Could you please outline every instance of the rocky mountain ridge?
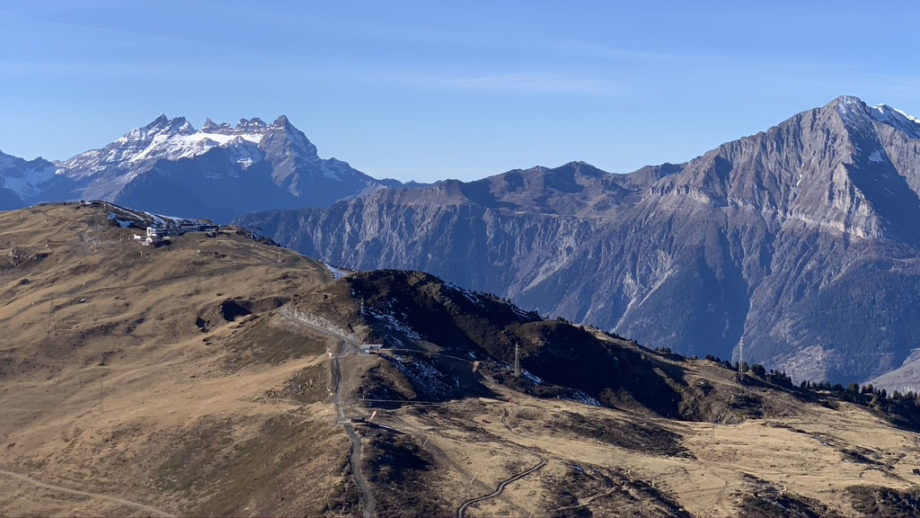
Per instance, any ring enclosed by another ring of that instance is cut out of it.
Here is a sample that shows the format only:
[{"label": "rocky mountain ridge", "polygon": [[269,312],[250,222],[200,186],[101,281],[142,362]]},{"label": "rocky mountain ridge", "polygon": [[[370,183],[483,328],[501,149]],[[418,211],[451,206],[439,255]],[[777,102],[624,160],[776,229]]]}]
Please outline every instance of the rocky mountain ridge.
[{"label": "rocky mountain ridge", "polygon": [[184,117],[170,118],[162,115],[147,125],[133,130],[103,148],[89,151],[51,165],[45,161],[30,167],[21,162],[0,171],[5,194],[0,209],[22,207],[36,202],[81,199],[97,199],[123,203],[140,209],[226,221],[247,211],[327,205],[339,199],[384,186],[399,185],[397,181],[373,179],[339,160],[319,158],[315,145],[283,115],[270,124],[257,118],[241,120],[236,126],[207,120],[201,129],[195,129]]},{"label": "rocky mountain ridge", "polygon": [[[207,121],[198,131],[186,119],[162,117],[107,146],[58,163],[0,156],[0,208],[13,208],[45,200],[105,198],[154,212],[226,221],[247,211],[320,205],[364,192],[356,199],[299,213],[265,214],[240,220],[299,250],[342,266],[359,268],[398,267],[431,271],[459,284],[493,292],[543,312],[594,325],[688,354],[734,356],[743,342],[749,359],[788,371],[798,379],[869,380],[901,365],[915,344],[914,294],[917,290],[918,206],[918,120],[887,106],[870,107],[846,95],[825,106],[804,112],[762,133],[727,143],[685,164],[654,166],[626,175],[612,175],[579,161],[562,167],[518,170],[474,182],[445,181],[422,189],[380,189],[394,183],[374,180],[335,160],[319,158],[312,143],[283,116],[269,124],[254,118],[234,126]],[[660,314],[672,317],[660,325]]]},{"label": "rocky mountain ridge", "polygon": [[920,290],[920,230],[914,223],[920,219],[920,123],[888,106],[870,107],[855,97],[841,97],[822,107],[802,112],[766,131],[725,144],[689,162],[649,167],[627,175],[613,175],[578,161],[555,169],[516,170],[474,182],[445,181],[418,190],[385,189],[322,208],[251,215],[240,219],[283,244],[336,265],[361,269],[392,267],[430,271],[460,285],[491,292],[547,314],[587,323],[685,354],[736,357],[743,341],[745,359],[789,372],[797,379],[865,381],[899,366],[920,335],[917,294]]},{"label": "rocky mountain ridge", "polygon": [[46,160],[39,158],[29,161],[0,152],[0,199],[0,210],[24,207],[23,200],[41,194],[41,186],[53,178],[56,168],[54,164]]}]

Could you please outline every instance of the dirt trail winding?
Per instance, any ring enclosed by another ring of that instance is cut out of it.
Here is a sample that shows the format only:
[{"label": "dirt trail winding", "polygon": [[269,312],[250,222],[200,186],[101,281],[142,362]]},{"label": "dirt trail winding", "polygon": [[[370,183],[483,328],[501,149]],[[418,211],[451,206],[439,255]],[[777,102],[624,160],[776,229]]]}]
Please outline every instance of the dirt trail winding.
[{"label": "dirt trail winding", "polygon": [[361,442],[354,430],[352,423],[344,416],[342,392],[342,383],[341,358],[349,348],[348,342],[343,340],[340,344],[334,360],[334,375],[335,387],[334,404],[336,408],[338,423],[343,426],[352,443],[352,451],[350,457],[350,462],[354,479],[362,494],[363,506],[363,517],[368,518],[374,516],[375,508],[375,500],[371,489],[365,478],[361,468],[362,462]]},{"label": "dirt trail winding", "polygon": [[141,503],[113,496],[85,491],[78,490],[53,484],[46,483],[18,473],[0,469],[0,475],[9,476],[36,486],[43,488],[86,497],[105,500],[131,507],[150,513],[151,516],[160,516],[168,518],[176,518],[176,515],[152,507]]},{"label": "dirt trail winding", "polygon": [[541,459],[537,465],[527,470],[517,474],[503,481],[497,486],[496,490],[489,494],[468,500],[462,504],[457,511],[457,518],[462,518],[466,510],[470,505],[499,496],[502,493],[506,486],[544,467],[547,462],[545,459]]},{"label": "dirt trail winding", "polygon": [[352,339],[338,332],[317,325],[299,318],[286,311],[279,311],[280,315],[288,320],[307,327],[319,332],[338,339],[339,343],[333,361],[333,369],[332,373],[334,387],[333,391],[334,395],[333,401],[336,411],[337,424],[342,425],[352,444],[352,450],[349,458],[355,482],[361,492],[363,505],[362,513],[365,518],[372,518],[375,513],[375,499],[371,488],[364,476],[362,469],[362,457],[361,440],[355,432],[354,427],[344,414],[344,405],[342,393],[342,357],[357,352],[359,346]]}]

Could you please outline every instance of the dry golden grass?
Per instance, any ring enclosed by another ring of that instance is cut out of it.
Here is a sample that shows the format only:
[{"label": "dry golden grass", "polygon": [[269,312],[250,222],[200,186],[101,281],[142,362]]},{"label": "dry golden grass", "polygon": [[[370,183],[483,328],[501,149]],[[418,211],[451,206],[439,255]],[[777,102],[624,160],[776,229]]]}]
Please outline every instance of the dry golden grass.
[{"label": "dry golden grass", "polygon": [[[865,486],[882,486],[905,492],[916,490],[920,478],[912,472],[920,466],[920,434],[897,429],[859,406],[841,403],[837,410],[800,402],[791,396],[759,388],[746,389],[769,398],[775,416],[732,424],[695,423],[640,416],[634,413],[588,406],[569,401],[536,399],[492,385],[501,399],[472,399],[436,405],[412,405],[396,410],[381,410],[375,421],[407,433],[437,460],[434,471],[444,482],[430,489],[440,493],[435,497],[456,504],[491,491],[503,480],[545,459],[549,463],[542,469],[509,485],[500,497],[470,506],[467,516],[548,516],[590,511],[597,515],[634,516],[679,514],[684,511],[695,516],[736,516],[744,512],[745,498],[762,494],[764,486],[791,500],[806,502],[816,514],[860,515],[846,489]],[[559,428],[574,414],[607,430],[606,434]],[[617,434],[623,430],[634,435],[637,429],[660,430],[635,439],[647,443],[644,450]],[[682,452],[668,453],[660,438],[673,434]],[[697,361],[691,373],[713,374],[709,362]]]},{"label": "dry golden grass", "polygon": [[[169,247],[143,247],[131,239],[138,230],[110,225],[105,208],[56,204],[0,215],[0,271],[0,442],[0,470],[30,477],[31,481],[0,472],[0,515],[146,515],[152,507],[166,514],[318,514],[328,507],[349,510],[356,505],[342,489],[348,440],[335,423],[326,388],[308,404],[280,395],[298,374],[312,368],[316,384],[328,384],[328,351],[335,343],[326,336],[290,325],[274,312],[272,298],[292,299],[328,284],[333,278],[322,265],[282,249],[263,246],[227,232],[210,239],[200,233],[178,237]],[[254,314],[228,321],[221,316],[221,306],[227,299],[251,303]]]}]

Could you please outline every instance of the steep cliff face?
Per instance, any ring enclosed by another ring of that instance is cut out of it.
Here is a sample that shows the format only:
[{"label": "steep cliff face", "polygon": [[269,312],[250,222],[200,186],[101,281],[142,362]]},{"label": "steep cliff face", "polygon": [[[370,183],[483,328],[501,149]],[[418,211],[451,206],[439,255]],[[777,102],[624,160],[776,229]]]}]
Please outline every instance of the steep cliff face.
[{"label": "steep cliff face", "polygon": [[920,243],[920,139],[920,123],[886,106],[872,108],[853,97],[841,97],[825,106],[799,114],[764,132],[725,144],[685,164],[649,167],[628,175],[613,175],[579,162],[552,169],[518,170],[471,183],[448,181],[424,188],[382,190],[322,209],[256,214],[242,220],[288,246],[338,265],[364,269],[391,267],[427,270],[459,284],[509,297],[524,307],[603,327],[652,345],[671,348],[682,353],[737,358],[739,344],[744,343],[744,360],[786,370],[796,377],[842,381],[865,380],[899,366],[920,334],[920,261],[916,260]]}]

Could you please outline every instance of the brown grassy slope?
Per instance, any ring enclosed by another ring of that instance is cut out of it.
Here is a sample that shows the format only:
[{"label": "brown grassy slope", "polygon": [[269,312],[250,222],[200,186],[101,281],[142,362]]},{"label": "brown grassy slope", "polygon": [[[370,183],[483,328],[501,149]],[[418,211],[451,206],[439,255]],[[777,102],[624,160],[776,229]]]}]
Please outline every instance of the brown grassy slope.
[{"label": "brown grassy slope", "polygon": [[[217,515],[316,514],[327,509],[352,510],[357,503],[342,479],[349,442],[335,423],[328,397],[328,351],[336,340],[285,320],[275,307],[296,298],[306,310],[322,291],[347,307],[347,292],[330,284],[332,277],[322,265],[280,248],[261,245],[228,231],[210,239],[203,234],[181,235],[169,246],[143,247],[131,239],[143,230],[117,227],[107,215],[117,210],[109,205],[46,205],[0,215],[0,450],[0,469],[63,488],[56,491],[0,472],[0,514],[150,515],[140,504],[171,514]],[[139,505],[131,506],[105,498],[112,494]],[[67,492],[66,488],[102,495],[95,497]]]},{"label": "brown grassy slope", "polygon": [[377,411],[374,421],[360,428],[367,441],[365,467],[382,496],[377,501],[378,512],[400,515],[447,515],[468,499],[488,494],[502,481],[545,460],[545,467],[507,487],[500,497],[470,506],[466,516],[834,516],[874,516],[908,510],[920,503],[917,492],[920,450],[918,433],[898,429],[863,408],[843,402],[832,408],[800,401],[792,395],[760,386],[737,386],[723,368],[706,360],[686,361],[686,379],[720,385],[716,390],[729,396],[718,404],[729,405],[739,396],[762,400],[763,417],[713,423],[673,420],[630,410],[594,407],[563,399],[534,397],[508,388],[487,375],[484,381],[496,397],[465,398],[442,402],[411,401],[402,405],[364,410],[364,418]]},{"label": "brown grassy slope", "polygon": [[[535,315],[512,310],[495,298],[466,292],[445,285],[435,277],[419,272],[378,271],[355,274],[346,280],[365,303],[366,315],[380,338],[400,349],[381,353],[388,363],[368,372],[363,385],[373,389],[368,403],[379,413],[365,431],[373,453],[365,459],[367,469],[388,499],[378,499],[378,510],[398,514],[446,514],[465,500],[490,493],[500,482],[545,460],[542,469],[510,485],[501,496],[469,507],[469,516],[519,515],[550,516],[661,516],[774,516],[873,515],[868,509],[904,510],[920,502],[915,495],[920,459],[919,434],[898,428],[869,409],[842,402],[831,395],[785,388],[751,376],[739,384],[735,372],[714,361],[686,359],[642,348],[632,342],[564,322],[540,320]],[[521,365],[543,381],[511,375],[515,342],[520,346]],[[596,399],[606,408],[574,403],[575,388]],[[472,382],[449,374],[477,369]],[[483,397],[468,397],[472,388]]]}]

